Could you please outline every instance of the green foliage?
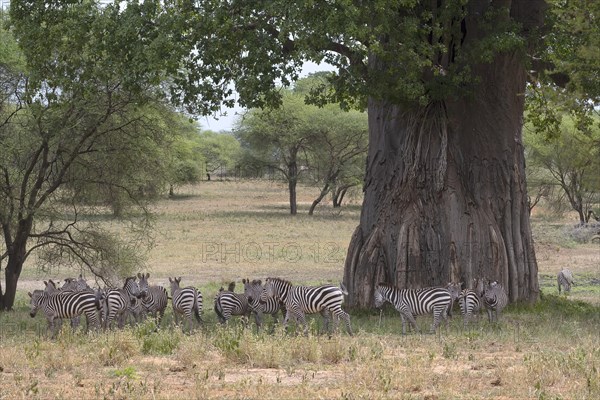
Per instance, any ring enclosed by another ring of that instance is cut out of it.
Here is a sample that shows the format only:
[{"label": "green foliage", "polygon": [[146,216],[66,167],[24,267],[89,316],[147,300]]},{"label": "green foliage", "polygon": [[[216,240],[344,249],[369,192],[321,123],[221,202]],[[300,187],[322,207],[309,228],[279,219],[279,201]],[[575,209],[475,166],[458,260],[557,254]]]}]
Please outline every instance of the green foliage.
[{"label": "green foliage", "polygon": [[[581,224],[588,221],[588,213],[600,198],[600,178],[597,172],[600,168],[600,125],[594,125],[582,130],[575,117],[560,115],[561,119],[555,121],[550,138],[543,130],[538,130],[534,121],[524,126],[524,140],[528,165],[528,185],[531,193],[537,191],[538,195],[547,198],[559,211],[562,204],[566,204],[572,209],[578,212]],[[596,118],[595,122],[600,120]]]},{"label": "green foliage", "polygon": [[[172,14],[182,32],[192,32],[184,38],[191,50],[184,62],[187,68],[180,70],[175,82],[181,103],[202,113],[218,110],[221,103],[231,105],[234,101],[230,81],[239,95],[239,104],[251,108],[281,105],[284,97],[275,84],[279,81],[284,88],[297,78],[303,61],[327,62],[338,69],[327,77],[328,84],[311,89],[309,99],[316,104],[338,103],[344,108],[365,109],[368,97],[417,106],[452,96],[467,94],[478,81],[473,75],[473,64],[492,63],[497,54],[517,51],[524,48],[527,31],[512,18],[508,9],[489,6],[477,10],[477,23],[468,15],[469,5],[467,0],[436,3],[382,0],[359,3],[348,2],[272,1],[260,5],[238,2],[230,4],[215,0],[205,0],[194,5],[168,2],[168,10],[178,10]],[[468,25],[469,40],[465,40],[464,28]]]}]

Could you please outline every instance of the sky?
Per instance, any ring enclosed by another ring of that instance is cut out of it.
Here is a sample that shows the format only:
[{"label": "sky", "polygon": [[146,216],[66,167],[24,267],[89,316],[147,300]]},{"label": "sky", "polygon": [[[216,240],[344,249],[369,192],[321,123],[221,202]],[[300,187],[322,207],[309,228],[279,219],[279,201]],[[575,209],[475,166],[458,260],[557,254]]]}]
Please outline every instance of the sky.
[{"label": "sky", "polygon": [[[229,108],[224,107],[221,113],[223,115],[204,117],[200,117],[198,120],[203,130],[211,130],[216,132],[223,131],[229,132],[233,129],[235,121],[242,115],[245,110],[241,107]],[[329,71],[334,70],[334,67],[325,63],[317,64],[313,62],[306,62],[303,67],[299,77],[306,77],[308,74],[320,71]]]}]

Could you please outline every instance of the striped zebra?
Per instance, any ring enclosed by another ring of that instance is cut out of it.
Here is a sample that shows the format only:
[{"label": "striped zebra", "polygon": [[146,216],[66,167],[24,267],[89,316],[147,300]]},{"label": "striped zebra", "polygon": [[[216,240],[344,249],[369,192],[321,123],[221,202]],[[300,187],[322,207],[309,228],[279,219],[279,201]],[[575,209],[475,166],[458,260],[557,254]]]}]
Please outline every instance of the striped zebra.
[{"label": "striped zebra", "polygon": [[451,301],[447,311],[447,315],[452,318],[452,313],[454,306],[454,304],[458,299],[460,295],[463,282],[459,283],[451,282],[447,284],[446,288],[450,294],[451,296]]},{"label": "striped zebra", "polygon": [[64,283],[60,290],[63,291],[75,291],[75,292],[87,290],[91,290],[90,286],[88,285],[86,281],[80,273],[79,278],[66,278]]},{"label": "striped zebra", "polygon": [[564,268],[558,273],[557,278],[557,280],[559,295],[561,294],[561,289],[564,289],[565,293],[571,292],[570,291],[571,287],[574,283],[574,281],[572,273],[569,269],[565,268]]},{"label": "striped zebra", "polygon": [[127,277],[125,280],[124,285],[122,289],[109,289],[104,292],[104,328],[106,329],[110,328],[113,321],[117,318],[118,327],[122,328],[128,315],[128,311],[136,299],[140,297],[140,289],[135,277]]},{"label": "striped zebra", "polygon": [[260,297],[263,290],[262,280],[255,280],[251,281],[248,279],[243,279],[242,281],[244,285],[244,293],[246,296],[252,312],[256,314],[257,329],[259,329],[262,324],[262,318],[264,314],[272,315],[275,324],[279,323],[277,317],[280,309],[285,316],[285,307],[277,298],[268,298],[266,302],[261,302]]},{"label": "striped zebra", "polygon": [[82,314],[86,315],[87,323],[86,332],[91,325],[97,329],[99,325],[98,311],[100,308],[100,302],[98,294],[90,291],[78,292],[58,292],[50,294],[42,290],[35,290],[33,293],[29,292],[31,310],[29,315],[33,318],[37,314],[38,310],[42,310],[46,317],[48,322],[48,327],[51,331],[52,337],[56,336],[54,320],[58,319],[73,318]]},{"label": "striped zebra", "polygon": [[332,314],[334,318],[334,324],[335,326],[340,318],[345,321],[348,333],[352,336],[352,332],[349,315],[340,308],[347,293],[341,283],[341,287],[330,285],[325,285],[313,287],[307,286],[294,286],[288,281],[278,278],[267,278],[260,299],[261,302],[266,302],[273,298],[284,303],[286,309],[286,313],[283,324],[286,328],[289,320],[290,316],[294,318],[297,324],[301,322],[304,326],[304,333],[308,336],[308,329],[305,314],[319,313],[323,316],[325,330],[328,330],[329,320]]},{"label": "striped zebra", "polygon": [[474,315],[478,316],[483,304],[481,299],[475,290],[471,289],[464,289],[460,292],[459,299],[459,303],[463,317],[463,322],[464,328],[467,328],[469,322]]},{"label": "striped zebra", "polygon": [[451,295],[447,289],[435,287],[416,289],[400,289],[392,285],[381,283],[375,287],[374,299],[376,308],[380,308],[386,301],[391,303],[401,315],[402,323],[402,334],[406,334],[405,319],[408,319],[418,333],[420,331],[416,323],[415,316],[433,313],[433,322],[429,333],[434,333],[442,318],[448,323],[447,314],[448,309],[452,300]]},{"label": "striped zebra", "polygon": [[[226,291],[222,286],[215,297],[214,310],[221,324],[226,324],[232,316],[241,316],[244,324],[247,325],[249,316],[252,312],[252,309],[249,304],[248,298],[246,294],[236,293],[234,292],[235,288],[235,282],[231,282]],[[255,318],[258,326],[260,322],[256,313]]]},{"label": "striped zebra", "polygon": [[508,297],[502,285],[495,281],[484,284],[482,279],[478,287],[479,290],[483,284],[483,293],[482,299],[487,311],[489,322],[498,322],[498,318],[501,312],[506,306],[508,303]]},{"label": "striped zebra", "polygon": [[155,319],[157,327],[160,327],[161,322],[168,304],[168,298],[167,290],[162,286],[155,285],[149,286],[148,279],[150,275],[149,273],[143,274],[138,273],[139,284],[142,302],[141,303],[143,307],[143,311],[151,314]]},{"label": "striped zebra", "polygon": [[193,321],[192,316],[194,316],[199,323],[203,322],[200,315],[202,310],[202,296],[200,291],[193,287],[180,288],[181,277],[173,278],[169,277],[174,318],[177,325],[179,314],[182,314],[189,320],[190,334],[193,330]]},{"label": "striped zebra", "polygon": [[57,293],[59,290],[58,286],[57,285],[53,280],[49,279],[48,281],[43,281],[44,285],[45,285],[44,292],[48,293],[49,294]]}]

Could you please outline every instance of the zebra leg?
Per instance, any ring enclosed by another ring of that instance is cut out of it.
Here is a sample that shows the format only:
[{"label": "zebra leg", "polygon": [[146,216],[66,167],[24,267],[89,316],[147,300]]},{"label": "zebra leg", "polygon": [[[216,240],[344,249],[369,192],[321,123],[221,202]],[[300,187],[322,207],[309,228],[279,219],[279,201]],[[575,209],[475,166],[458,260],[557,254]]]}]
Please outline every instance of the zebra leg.
[{"label": "zebra leg", "polygon": [[337,314],[336,318],[341,319],[343,319],[346,325],[347,331],[350,336],[353,336],[353,333],[351,327],[349,314],[340,309],[340,310]]},{"label": "zebra leg", "polygon": [[[325,309],[321,311],[321,314],[323,318],[324,322],[324,331],[329,333],[329,326],[330,314],[328,310],[326,309]],[[330,335],[331,337],[331,334]]]},{"label": "zebra leg", "polygon": [[403,313],[402,315],[401,313],[403,325],[403,336],[405,333],[405,317],[409,321],[415,330],[415,332],[420,333],[420,330],[412,313]]}]

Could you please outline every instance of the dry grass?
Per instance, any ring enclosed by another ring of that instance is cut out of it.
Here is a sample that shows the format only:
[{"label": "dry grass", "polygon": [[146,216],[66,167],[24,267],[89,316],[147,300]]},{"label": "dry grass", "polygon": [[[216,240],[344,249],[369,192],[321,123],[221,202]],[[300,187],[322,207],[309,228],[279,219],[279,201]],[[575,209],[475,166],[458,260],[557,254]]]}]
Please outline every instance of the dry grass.
[{"label": "dry grass", "polygon": [[[359,217],[359,206],[353,205],[335,211],[326,204],[311,218],[305,214],[315,190],[300,189],[301,214],[294,218],[288,216],[284,185],[266,182],[212,182],[181,190],[182,195],[175,200],[164,200],[156,206],[156,246],[149,252],[148,263],[152,281],[165,283],[168,276],[184,276],[184,283],[200,285],[206,295],[205,326],[191,336],[170,325],[170,311],[160,332],[154,334],[150,323],[116,332],[84,335],[65,328],[55,341],[44,338],[45,323],[40,316],[32,320],[26,313],[26,295],[20,291],[16,312],[0,314],[0,398],[62,398],[155,399],[208,398],[478,399],[600,399],[600,309],[572,300],[583,300],[599,304],[597,288],[585,282],[600,277],[600,248],[596,245],[561,246],[538,241],[537,249],[544,300],[534,307],[513,306],[506,310],[498,326],[489,325],[484,319],[470,331],[464,331],[459,317],[437,335],[399,335],[399,320],[394,310],[386,310],[381,321],[378,313],[353,313],[352,321],[356,336],[334,335],[331,339],[317,334],[319,319],[313,320],[310,337],[244,331],[236,320],[228,328],[217,326],[210,302],[219,284],[244,277],[282,276],[298,282],[337,282],[341,279],[346,248]],[[566,299],[548,295],[557,292],[553,278],[560,267],[568,265],[582,281]],[[20,289],[39,286],[44,275],[32,271]],[[424,328],[430,323],[430,316],[418,320]],[[58,271],[52,277],[73,275],[67,271]]]}]

